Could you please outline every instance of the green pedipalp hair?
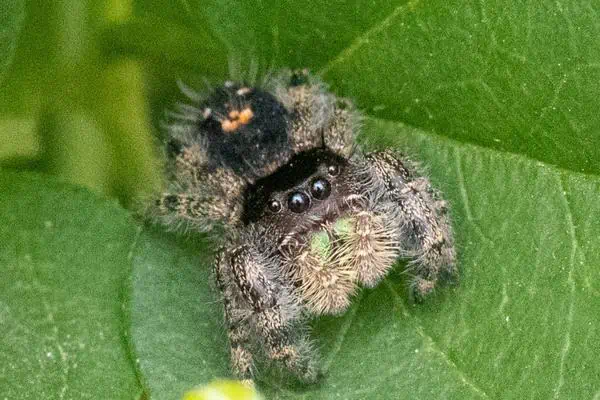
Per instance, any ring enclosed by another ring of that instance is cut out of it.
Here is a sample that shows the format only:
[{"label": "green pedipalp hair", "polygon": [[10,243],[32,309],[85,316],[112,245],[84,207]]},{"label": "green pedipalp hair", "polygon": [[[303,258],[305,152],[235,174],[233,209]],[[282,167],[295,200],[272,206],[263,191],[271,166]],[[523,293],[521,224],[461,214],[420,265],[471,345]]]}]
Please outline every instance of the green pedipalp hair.
[{"label": "green pedipalp hair", "polygon": [[319,258],[323,260],[328,260],[332,254],[332,236],[340,239],[343,241],[349,238],[354,231],[353,226],[353,218],[347,217],[349,218],[339,218],[330,228],[322,230],[314,234],[311,240],[310,245],[311,252]]},{"label": "green pedipalp hair", "polygon": [[311,252],[319,257],[320,259],[325,260],[330,256],[331,250],[331,242],[327,231],[322,230],[314,234],[311,240]]},{"label": "green pedipalp hair", "polygon": [[354,230],[352,222],[353,222],[353,218],[347,217],[349,218],[341,218],[337,220],[334,224],[333,229],[335,235],[343,239],[347,238],[348,236],[352,234]]}]

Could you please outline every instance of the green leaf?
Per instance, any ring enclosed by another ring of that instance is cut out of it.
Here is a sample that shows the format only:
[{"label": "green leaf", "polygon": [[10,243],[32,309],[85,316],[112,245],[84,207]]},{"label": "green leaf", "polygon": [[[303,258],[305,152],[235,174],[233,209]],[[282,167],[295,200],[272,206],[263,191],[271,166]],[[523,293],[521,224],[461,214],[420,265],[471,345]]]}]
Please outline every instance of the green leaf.
[{"label": "green leaf", "polygon": [[[158,180],[155,149],[144,86],[146,75],[138,61],[108,56],[112,51],[105,51],[101,37],[107,26],[113,28],[119,18],[128,18],[127,9],[131,7],[130,1],[87,1],[73,2],[69,0],[30,0],[27,4],[27,11],[13,64],[0,92],[0,142],[5,144],[0,152],[0,162],[3,166],[34,169],[60,176],[71,183],[84,185],[107,195],[118,196],[123,204],[129,204],[143,192],[152,189]],[[118,43],[109,42],[113,47],[118,48]]]},{"label": "green leaf", "polygon": [[597,94],[600,90],[600,48],[594,39],[600,35],[600,24],[596,15],[598,5],[584,5],[578,1],[532,3],[524,2],[490,1],[483,2],[454,0],[443,4],[432,4],[416,0],[400,5],[384,19],[374,23],[370,30],[359,36],[348,47],[331,59],[325,68],[325,75],[341,93],[352,96],[376,117],[404,122],[457,140],[526,156],[570,170],[596,174],[600,173],[600,116],[597,112],[599,102]]},{"label": "green leaf", "polygon": [[145,386],[155,399],[180,399],[186,391],[195,386],[208,383],[217,377],[228,377],[227,344],[220,306],[211,285],[213,278],[210,266],[212,253],[205,244],[195,241],[177,240],[161,231],[143,231],[133,252],[134,269],[131,285],[131,296],[129,304],[132,346]]},{"label": "green leaf", "polygon": [[[595,41],[600,32],[596,5],[569,0],[561,3],[457,2],[436,4],[419,1],[383,2],[264,1],[259,3],[224,1],[165,2],[150,0],[138,2],[138,9],[159,15],[189,31],[209,26],[229,53],[234,68],[251,70],[254,62],[264,69],[272,66],[307,67],[320,72],[336,92],[353,98],[367,112],[363,139],[372,146],[389,145],[408,152],[425,164],[435,185],[441,188],[452,206],[461,273],[461,284],[441,291],[420,306],[408,302],[402,273],[392,274],[379,288],[363,291],[349,312],[341,317],[315,320],[313,335],[322,350],[327,377],[319,386],[291,387],[267,376],[259,388],[269,398],[450,398],[463,399],[512,398],[600,398],[600,340],[598,318],[600,311],[600,222],[600,152],[599,81],[600,50]],[[153,399],[176,399],[189,387],[228,375],[226,338],[215,291],[211,289],[210,260],[206,247],[152,231],[143,234],[135,251],[131,309],[132,341],[146,387]],[[198,65],[206,62],[199,54]]]},{"label": "green leaf", "polygon": [[130,271],[129,251],[136,233],[134,225],[124,210],[116,205],[96,198],[86,191],[59,184],[46,177],[22,173],[18,174],[2,172],[0,178],[0,265],[2,269],[0,284],[0,324],[2,331],[0,342],[0,398],[19,399],[134,399],[141,391],[124,341],[125,330],[122,308],[124,282]]},{"label": "green leaf", "polygon": [[17,41],[22,24],[25,12],[25,0],[3,0],[0,6],[0,85],[4,78],[4,76],[12,62],[16,46]]},{"label": "green leaf", "polygon": [[[212,76],[224,77],[227,66],[226,55],[220,43],[203,31],[192,32],[168,21],[163,18],[149,16],[145,18],[133,18],[124,23],[112,26],[104,32],[104,48],[110,54],[120,55],[124,54],[141,55],[146,59],[162,65],[163,70],[168,70],[168,67],[179,66],[187,66],[194,69],[196,73]],[[209,56],[202,64],[198,65],[198,54],[205,54]]]}]

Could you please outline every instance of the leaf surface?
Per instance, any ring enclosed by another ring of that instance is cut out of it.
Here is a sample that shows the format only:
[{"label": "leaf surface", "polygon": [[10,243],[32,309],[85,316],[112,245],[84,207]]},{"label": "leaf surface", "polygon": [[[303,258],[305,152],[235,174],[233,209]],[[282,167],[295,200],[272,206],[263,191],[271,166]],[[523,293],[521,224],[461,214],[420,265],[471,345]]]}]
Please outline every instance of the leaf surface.
[{"label": "leaf surface", "polygon": [[126,346],[122,307],[124,283],[130,271],[129,251],[135,235],[135,227],[125,211],[116,205],[97,198],[84,190],[53,182],[50,178],[29,174],[0,172],[0,267],[2,271],[0,283],[0,324],[2,331],[0,342],[0,399],[131,399],[140,394],[140,388]]}]

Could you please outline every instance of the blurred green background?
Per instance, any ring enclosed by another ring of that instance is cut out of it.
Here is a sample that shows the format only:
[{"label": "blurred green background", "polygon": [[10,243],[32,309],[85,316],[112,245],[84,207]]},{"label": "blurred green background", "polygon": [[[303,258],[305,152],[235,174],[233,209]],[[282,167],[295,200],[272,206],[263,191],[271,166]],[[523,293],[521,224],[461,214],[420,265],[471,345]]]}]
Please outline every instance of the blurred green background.
[{"label": "blurred green background", "polygon": [[[30,1],[8,0],[1,6],[4,50],[0,72],[0,167],[21,170],[33,170],[58,176],[63,180],[90,188],[98,193],[117,198],[127,207],[140,194],[156,188],[160,178],[160,124],[166,108],[178,98],[177,80],[188,77],[197,83],[205,79],[226,77],[227,53],[215,51],[217,43],[213,38],[172,26],[144,11],[137,12],[133,1],[114,0],[110,1]],[[199,65],[196,55],[205,51],[211,56]],[[144,14],[145,18],[136,18],[135,14]]]}]

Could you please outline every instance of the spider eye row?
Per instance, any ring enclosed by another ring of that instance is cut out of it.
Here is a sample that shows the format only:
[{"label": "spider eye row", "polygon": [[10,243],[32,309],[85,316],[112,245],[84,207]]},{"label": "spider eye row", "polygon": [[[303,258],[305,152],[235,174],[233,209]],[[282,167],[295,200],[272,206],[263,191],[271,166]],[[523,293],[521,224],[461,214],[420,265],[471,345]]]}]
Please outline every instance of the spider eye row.
[{"label": "spider eye row", "polygon": [[[311,201],[311,197],[318,200],[324,200],[329,197],[331,190],[331,185],[329,181],[322,177],[317,177],[310,183],[310,195],[304,191],[295,191],[289,194],[287,201],[287,206],[289,210],[295,213],[301,213],[305,211],[310,207]],[[271,199],[268,204],[269,210],[274,213],[279,213],[282,209],[282,205],[277,199]],[[335,165],[330,165],[327,170],[329,175],[334,176],[339,175],[339,166]]]}]

